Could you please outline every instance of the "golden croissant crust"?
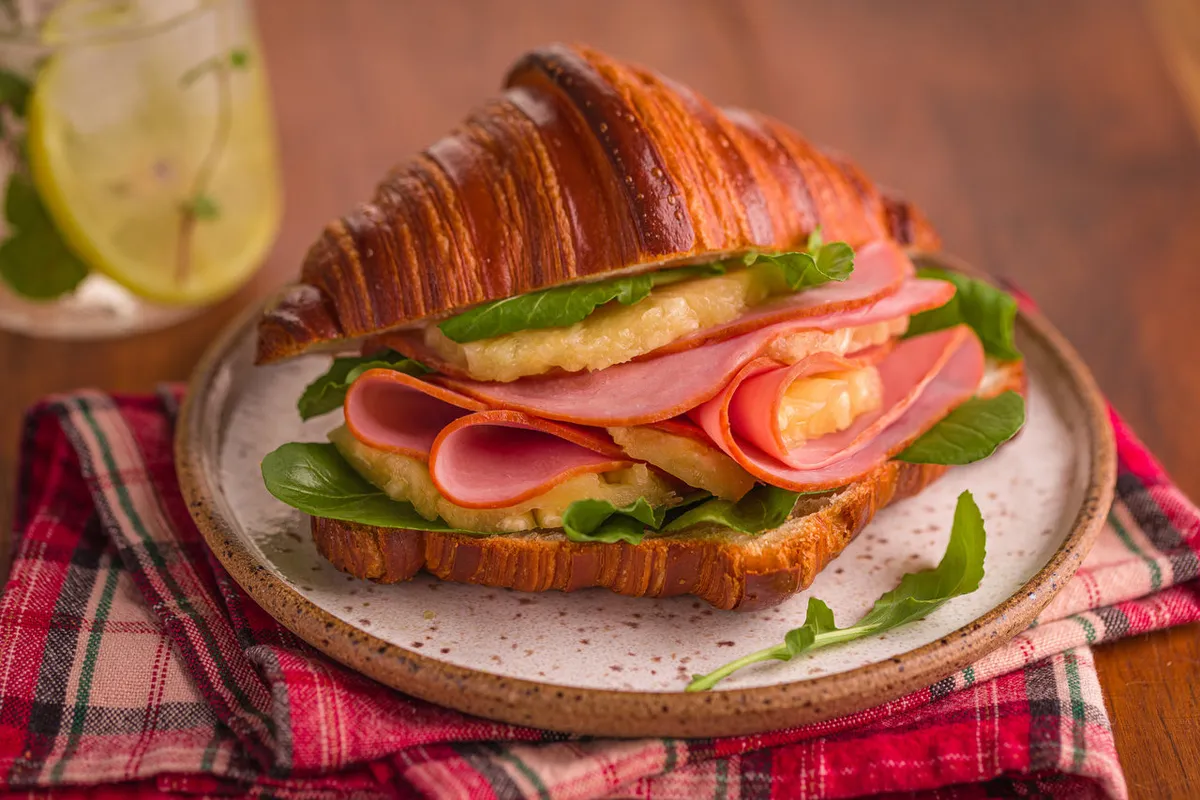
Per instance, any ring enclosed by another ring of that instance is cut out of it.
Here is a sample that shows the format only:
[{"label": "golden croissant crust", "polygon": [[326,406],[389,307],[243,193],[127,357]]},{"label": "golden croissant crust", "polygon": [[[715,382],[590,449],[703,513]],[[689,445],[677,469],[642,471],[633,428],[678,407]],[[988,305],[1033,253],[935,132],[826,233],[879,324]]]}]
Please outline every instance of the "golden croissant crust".
[{"label": "golden croissant crust", "polygon": [[320,344],[377,333],[481,303],[573,281],[753,249],[787,249],[801,243],[818,224],[827,239],[858,244],[884,236],[925,251],[937,248],[937,235],[911,204],[884,195],[850,162],[817,149],[792,130],[769,117],[738,109],[719,109],[688,88],[644,68],[618,62],[590,48],[555,45],[527,53],[509,72],[505,92],[476,111],[457,129],[387,175],[371,201],[329,225],[305,257],[300,284],[285,288],[260,320],[258,360],[276,361]]}]

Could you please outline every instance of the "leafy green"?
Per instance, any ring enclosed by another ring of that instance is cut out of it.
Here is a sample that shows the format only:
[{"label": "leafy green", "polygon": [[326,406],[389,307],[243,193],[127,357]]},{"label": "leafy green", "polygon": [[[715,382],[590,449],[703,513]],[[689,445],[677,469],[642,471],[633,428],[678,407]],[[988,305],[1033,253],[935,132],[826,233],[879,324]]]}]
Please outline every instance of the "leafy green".
[{"label": "leafy green", "polygon": [[562,286],[486,303],[442,322],[438,328],[454,342],[465,343],[523,330],[565,327],[585,319],[600,306],[613,301],[632,306],[646,298],[653,287],[702,276],[724,274],[725,268],[721,263],[670,269],[589,283]]},{"label": "leafy green", "polygon": [[771,263],[780,270],[788,287],[794,291],[817,286],[832,281],[845,281],[852,274],[854,263],[854,251],[844,242],[822,243],[820,229],[810,235],[806,251],[773,254],[751,253],[744,257],[744,262],[748,267],[761,260]]},{"label": "leafy green", "polygon": [[28,98],[32,90],[32,84],[26,77],[7,69],[0,68],[0,105],[9,108],[16,117],[21,118],[25,116]]},{"label": "leafy green", "polygon": [[[565,327],[581,321],[605,304],[615,301],[624,305],[633,305],[645,299],[655,287],[697,277],[725,274],[726,266],[720,263],[682,267],[588,283],[556,287],[487,303],[444,321],[439,326],[442,333],[455,342],[466,343],[524,330]],[[769,254],[751,253],[743,258],[747,267],[761,260],[776,266],[792,291],[819,285],[831,280],[844,281],[853,271],[853,250],[842,241],[823,246],[818,229],[810,236],[807,252]]]},{"label": "leafy green", "polygon": [[[0,246],[0,278],[18,294],[33,300],[51,300],[74,289],[87,275],[87,267],[66,244],[41,200],[32,181],[25,170],[23,139],[11,141],[19,162],[10,174],[5,194],[5,217],[9,224],[9,235]],[[15,118],[24,118],[32,86],[27,78],[15,72],[0,68],[0,106],[7,107]]]},{"label": "leafy green", "polygon": [[362,374],[368,370],[376,368],[391,369],[418,377],[431,371],[427,367],[393,350],[361,357],[340,357],[335,359],[327,372],[316,379],[306,387],[297,404],[301,418],[307,420],[331,412],[341,406],[350,385]]},{"label": "leafy green", "polygon": [[618,507],[606,500],[586,499],[572,502],[563,515],[563,529],[568,539],[577,542],[602,542],[606,543],[625,542],[632,544],[640,543],[647,527],[656,530],[662,525],[667,508],[663,506],[656,509],[642,496],[625,507]]},{"label": "leafy green", "polygon": [[5,216],[10,226],[10,235],[0,246],[0,276],[17,293],[33,300],[51,300],[74,289],[87,276],[88,268],[66,245],[31,181],[24,173],[13,172],[9,179],[5,197]]},{"label": "leafy green", "polygon": [[1013,391],[1008,391],[992,398],[973,398],[955,409],[894,458],[900,461],[949,465],[963,465],[984,459],[991,455],[999,445],[1012,438],[1025,422],[1025,404],[1021,395]]},{"label": "leafy green", "polygon": [[964,491],[958,499],[947,549],[937,567],[905,575],[897,587],[881,596],[867,614],[850,627],[838,629],[829,606],[817,598],[810,598],[804,625],[785,634],[783,644],[765,648],[729,663],[708,674],[694,677],[686,691],[703,691],[711,688],[730,674],[749,665],[773,659],[785,661],[812,650],[880,633],[927,616],[951,598],[976,591],[983,577],[986,548],[986,535],[981,514],[970,493]]},{"label": "leafy green", "polygon": [[906,338],[963,324],[969,325],[980,338],[986,353],[1002,360],[1020,360],[1022,356],[1015,346],[1014,323],[1017,311],[1016,301],[1008,294],[983,281],[939,268],[923,267],[917,271],[920,277],[947,281],[955,285],[957,292],[945,305],[915,315],[911,318]]},{"label": "leafy green", "polygon": [[209,221],[217,219],[220,214],[219,206],[211,196],[203,193],[199,193],[183,203],[183,211],[198,220]]},{"label": "leafy green", "polygon": [[775,528],[783,524],[791,514],[801,494],[764,484],[758,485],[737,502],[714,498],[693,507],[673,519],[663,528],[664,532],[679,531],[697,524],[710,523],[722,525],[744,533],[757,533]]},{"label": "leafy green", "polygon": [[382,527],[435,531],[458,531],[439,519],[431,521],[420,515],[410,503],[394,500],[355,471],[331,443],[294,443],[283,444],[264,458],[261,466],[264,483],[271,494],[286,504],[311,515]]}]

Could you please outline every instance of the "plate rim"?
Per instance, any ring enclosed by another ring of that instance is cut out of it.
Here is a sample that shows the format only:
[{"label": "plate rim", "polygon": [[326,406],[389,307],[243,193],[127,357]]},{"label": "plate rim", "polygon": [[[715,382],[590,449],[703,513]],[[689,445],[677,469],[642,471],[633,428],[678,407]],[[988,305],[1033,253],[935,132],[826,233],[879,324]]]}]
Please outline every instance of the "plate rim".
[{"label": "plate rim", "polygon": [[[176,425],[174,448],[178,482],[190,513],[210,549],[233,578],[266,612],[310,645],[351,669],[415,697],[492,720],[574,734],[625,738],[649,736],[680,738],[743,735],[820,722],[880,705],[931,685],[991,652],[1025,629],[1075,573],[1103,525],[1115,494],[1116,448],[1106,401],[1084,363],[1063,336],[1038,311],[1021,309],[1016,320],[1024,333],[1039,341],[1085,410],[1083,421],[1089,442],[1087,486],[1070,530],[1047,563],[1016,592],[981,616],[939,639],[896,656],[836,674],[766,686],[693,693],[584,688],[511,677],[449,663],[394,645],[330,614],[264,567],[234,533],[234,524],[218,512],[216,470],[198,443],[204,421],[203,401],[230,352],[253,327],[265,306],[260,302],[233,320],[207,349],[192,374]],[[978,273],[956,259],[939,253],[933,260],[958,271]]]}]

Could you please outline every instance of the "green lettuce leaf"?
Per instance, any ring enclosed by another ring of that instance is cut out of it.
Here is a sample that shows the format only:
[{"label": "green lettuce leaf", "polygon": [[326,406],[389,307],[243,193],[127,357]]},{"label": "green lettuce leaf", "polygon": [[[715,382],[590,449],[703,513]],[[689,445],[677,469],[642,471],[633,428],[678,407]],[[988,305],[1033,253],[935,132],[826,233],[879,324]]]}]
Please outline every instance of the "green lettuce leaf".
[{"label": "green lettuce leaf", "polygon": [[452,528],[440,519],[431,521],[420,515],[410,503],[394,500],[357,473],[330,443],[288,443],[269,453],[264,459],[261,466],[264,483],[271,494],[286,504],[310,515],[382,527],[472,533]]},{"label": "green lettuce leaf", "polygon": [[974,398],[956,408],[894,458],[899,461],[948,465],[964,465],[987,458],[1003,443],[1012,438],[1025,423],[1025,403],[1021,395],[1010,390],[992,398]]},{"label": "green lettuce leaf", "polygon": [[[439,328],[450,339],[461,344],[524,330],[565,327],[581,321],[605,304],[615,301],[625,305],[633,305],[645,299],[655,287],[693,278],[724,274],[727,270],[722,263],[675,268],[587,283],[556,287],[487,303],[440,323]],[[768,254],[750,253],[743,260],[749,266],[761,260],[777,266],[789,288],[793,291],[818,285],[833,280],[844,281],[853,271],[853,251],[845,242],[822,245],[819,229],[809,239],[807,252]]]},{"label": "green lettuce leaf", "polygon": [[801,494],[764,484],[757,486],[736,502],[714,498],[693,507],[676,516],[663,528],[664,532],[675,532],[701,523],[712,523],[726,526],[744,533],[758,533],[778,527],[790,516]]},{"label": "green lettuce leaf", "polygon": [[429,368],[395,351],[390,350],[362,357],[336,357],[328,371],[307,386],[297,404],[301,418],[307,420],[331,412],[342,406],[348,387],[365,371],[377,368],[391,369],[415,376],[419,376],[430,372]]},{"label": "green lettuce leaf", "polygon": [[774,254],[750,253],[744,257],[744,263],[749,266],[761,261],[769,262],[778,268],[789,288],[794,291],[817,286],[832,281],[845,281],[853,272],[854,252],[844,241],[821,245],[819,231],[815,231],[809,240],[808,250]]},{"label": "green lettuce leaf", "polygon": [[957,292],[945,305],[912,316],[905,338],[911,337],[963,324],[969,325],[979,337],[987,354],[1002,360],[1020,360],[1022,356],[1015,346],[1014,325],[1017,309],[1016,301],[1008,294],[983,281],[939,268],[924,267],[918,270],[919,277],[943,280],[955,285]]},{"label": "green lettuce leaf", "polygon": [[20,172],[12,172],[5,193],[5,217],[9,224],[9,234],[0,245],[0,277],[15,293],[36,301],[52,300],[75,289],[88,274],[88,267],[64,241],[48,211],[42,202],[30,178]]},{"label": "green lettuce leaf", "polygon": [[585,499],[571,503],[563,516],[563,528],[567,539],[577,542],[602,542],[606,543],[625,542],[632,544],[640,543],[647,527],[656,531],[662,524],[666,511],[666,507],[653,508],[643,496],[625,507],[618,507],[606,500]]},{"label": "green lettuce leaf", "polygon": [[983,577],[986,548],[986,534],[981,514],[970,493],[964,491],[958,499],[947,549],[937,567],[905,575],[897,587],[881,596],[868,613],[851,626],[838,629],[829,606],[817,598],[810,598],[804,624],[785,635],[783,644],[763,649],[731,662],[705,675],[697,675],[686,688],[687,691],[703,691],[711,688],[734,672],[752,664],[774,659],[784,661],[819,648],[880,633],[927,616],[950,599],[976,591]]},{"label": "green lettuce leaf", "polygon": [[589,283],[561,286],[486,303],[440,323],[439,328],[450,339],[459,343],[466,343],[524,330],[565,327],[585,319],[599,307],[612,301],[630,306],[646,298],[653,287],[697,277],[724,274],[725,268],[721,263],[670,269]]},{"label": "green lettuce leaf", "polygon": [[[343,458],[334,445],[327,443],[288,443],[269,453],[263,460],[261,467],[265,486],[272,495],[289,506],[311,515],[382,527],[461,533],[484,536],[497,534],[454,528],[441,519],[429,520],[419,514],[411,503],[395,500],[364,478]],[[647,528],[657,531],[669,510],[665,507],[653,508],[644,497],[624,507],[616,507],[606,500],[583,500],[572,503],[564,514],[563,525],[566,536],[572,541],[610,543],[621,541],[637,544],[641,541]],[[708,498],[709,494],[701,492],[684,498],[674,511]]]}]

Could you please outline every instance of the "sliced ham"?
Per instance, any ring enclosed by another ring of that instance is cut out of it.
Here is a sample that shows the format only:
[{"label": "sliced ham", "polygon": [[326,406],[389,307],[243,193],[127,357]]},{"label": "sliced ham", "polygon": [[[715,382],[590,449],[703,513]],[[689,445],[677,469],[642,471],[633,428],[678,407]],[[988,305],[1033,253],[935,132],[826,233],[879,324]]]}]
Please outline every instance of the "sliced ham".
[{"label": "sliced ham", "polygon": [[[766,391],[744,401],[736,424],[730,411],[743,384],[781,369],[766,358],[748,362],[718,395],[689,414],[723,451],[759,480],[794,491],[817,491],[845,485],[867,474],[915,440],[954,408],[974,395],[984,374],[984,355],[981,344],[969,329],[962,326],[901,342],[878,366],[884,387],[884,404],[879,411],[861,418],[847,431],[820,437],[800,447],[784,451],[782,459],[742,434],[747,430],[744,417],[756,415],[750,405],[757,402],[761,415],[771,414],[772,395]],[[754,439],[772,448],[773,444],[759,432]]]},{"label": "sliced ham", "polygon": [[[789,366],[781,366],[767,360],[759,360],[750,374],[744,373],[736,391],[730,395],[728,413],[731,429],[738,435],[786,463],[799,468],[820,465],[791,463],[778,421],[779,407],[789,387],[796,381],[815,375],[857,369],[880,364],[893,348],[888,345],[875,347],[847,356],[841,356],[831,353],[817,353]],[[860,424],[863,419],[873,416],[883,418],[880,413],[861,415],[851,427],[864,427]],[[814,446],[840,434],[832,432],[812,442]],[[832,448],[835,453],[848,448],[847,443]],[[881,407],[888,407],[886,393]]]},{"label": "sliced ham", "polygon": [[[666,354],[688,350],[709,342],[720,341],[779,322],[834,315],[870,305],[899,290],[914,273],[913,265],[905,253],[892,241],[878,241],[859,248],[855,255],[855,267],[849,279],[801,291],[749,310],[730,322],[698,331],[641,356],[637,360],[654,359]],[[461,366],[448,362],[426,345],[421,331],[411,330],[384,334],[370,339],[364,347],[364,353],[388,347],[433,368],[439,373],[470,379]]]},{"label": "sliced ham", "polygon": [[470,412],[482,410],[485,406],[477,400],[397,371],[385,369],[373,369],[365,372],[348,389],[344,403],[344,410],[347,427],[355,438],[375,448],[426,460],[436,437],[448,424]]},{"label": "sliced ham", "polygon": [[656,422],[678,416],[715,396],[740,370],[779,337],[802,330],[830,331],[891,320],[945,304],[955,291],[949,282],[913,278],[906,281],[899,291],[867,307],[851,311],[839,311],[778,323],[734,337],[655,358],[617,365],[601,371],[522,379],[505,384],[446,377],[437,378],[442,384],[490,406],[520,410],[539,417],[601,427],[626,426]]},{"label": "sliced ham", "polygon": [[494,508],[510,506],[535,496],[576,475],[622,468],[632,463],[604,432],[531,417],[517,411],[487,410],[478,401],[448,389],[395,371],[376,369],[365,372],[349,389],[344,406],[347,427],[355,438],[371,447],[428,461],[432,480],[442,495],[455,504],[470,508]]},{"label": "sliced ham", "polygon": [[434,442],[430,454],[430,473],[436,487],[450,502],[469,508],[494,508],[510,506],[546,492],[563,481],[581,474],[605,472],[633,464],[605,435],[546,422],[514,411],[485,411],[462,417],[446,426]]}]

